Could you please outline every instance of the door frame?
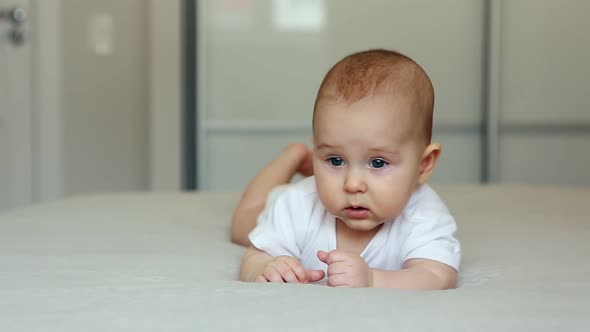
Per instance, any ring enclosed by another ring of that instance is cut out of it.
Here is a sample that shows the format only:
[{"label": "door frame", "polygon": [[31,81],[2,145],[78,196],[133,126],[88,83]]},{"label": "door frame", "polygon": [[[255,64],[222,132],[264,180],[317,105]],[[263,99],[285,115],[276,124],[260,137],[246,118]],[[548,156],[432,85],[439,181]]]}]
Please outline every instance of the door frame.
[{"label": "door frame", "polygon": [[185,166],[183,158],[183,140],[184,134],[183,125],[183,77],[182,73],[183,45],[183,7],[185,0],[150,0],[148,5],[149,54],[149,67],[150,123],[149,158],[150,168],[149,177],[151,190],[162,191],[179,191],[183,189],[183,170]]},{"label": "door frame", "polygon": [[33,89],[32,93],[33,105],[32,114],[33,142],[32,150],[33,172],[32,176],[33,190],[33,202],[42,202],[58,199],[64,196],[63,135],[62,70],[63,66],[62,47],[61,10],[61,0],[50,0],[48,1],[32,1],[31,6],[33,15],[32,34],[32,83]]}]

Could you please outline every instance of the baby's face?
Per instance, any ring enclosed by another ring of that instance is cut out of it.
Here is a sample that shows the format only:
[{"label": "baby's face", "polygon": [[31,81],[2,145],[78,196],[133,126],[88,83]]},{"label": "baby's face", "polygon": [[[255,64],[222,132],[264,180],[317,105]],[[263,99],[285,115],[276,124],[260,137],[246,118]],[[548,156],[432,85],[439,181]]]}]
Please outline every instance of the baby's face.
[{"label": "baby's face", "polygon": [[415,121],[411,115],[411,104],[390,97],[378,96],[368,97],[354,103],[322,103],[317,107],[314,125],[314,172],[320,199],[328,211],[344,222],[350,229],[362,231],[371,229],[398,216],[404,208],[418,184],[421,158],[425,147],[416,134],[411,122]]}]

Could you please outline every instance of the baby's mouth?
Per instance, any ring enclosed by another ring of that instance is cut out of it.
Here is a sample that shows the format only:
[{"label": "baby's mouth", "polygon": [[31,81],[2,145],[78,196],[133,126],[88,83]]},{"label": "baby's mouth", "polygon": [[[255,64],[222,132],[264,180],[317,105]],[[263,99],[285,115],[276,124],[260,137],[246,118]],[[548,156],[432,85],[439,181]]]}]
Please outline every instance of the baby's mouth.
[{"label": "baby's mouth", "polygon": [[353,219],[366,219],[369,213],[369,209],[359,206],[350,206],[346,208],[345,207],[344,211],[347,217]]}]

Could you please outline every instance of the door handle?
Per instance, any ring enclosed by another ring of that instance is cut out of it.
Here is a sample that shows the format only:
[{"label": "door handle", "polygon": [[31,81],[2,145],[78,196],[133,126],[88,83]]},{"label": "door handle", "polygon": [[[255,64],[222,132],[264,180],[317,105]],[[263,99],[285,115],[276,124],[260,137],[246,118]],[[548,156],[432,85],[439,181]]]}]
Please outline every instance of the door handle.
[{"label": "door handle", "polygon": [[0,20],[5,19],[9,20],[9,21],[15,25],[19,25],[24,23],[25,22],[27,17],[27,13],[25,9],[21,7],[14,7],[10,9],[4,9],[0,8]]},{"label": "door handle", "polygon": [[4,9],[0,8],[0,21],[5,20],[9,21],[12,24],[8,32],[8,38],[14,46],[19,46],[23,44],[25,40],[25,34],[23,26],[27,19],[27,13],[25,9],[21,7],[16,6],[9,9]]}]

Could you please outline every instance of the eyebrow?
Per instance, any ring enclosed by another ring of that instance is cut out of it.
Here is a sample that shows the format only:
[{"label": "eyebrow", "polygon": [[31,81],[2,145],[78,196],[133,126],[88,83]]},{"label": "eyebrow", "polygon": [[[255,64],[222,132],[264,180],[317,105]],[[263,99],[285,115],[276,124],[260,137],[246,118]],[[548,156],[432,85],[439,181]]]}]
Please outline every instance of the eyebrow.
[{"label": "eyebrow", "polygon": [[369,148],[369,151],[380,153],[385,153],[390,154],[394,156],[399,156],[400,154],[399,150],[392,150],[387,148],[381,147],[371,147],[373,148]]},{"label": "eyebrow", "polygon": [[[372,147],[367,150],[374,152],[391,154],[395,156],[401,155],[399,154],[401,153],[397,150],[392,150],[385,147]],[[340,146],[323,143],[316,146],[317,151],[318,150],[327,149],[340,148],[338,147]]]},{"label": "eyebrow", "polygon": [[323,143],[318,145],[317,144],[316,149],[320,150],[323,149],[329,149],[336,148],[339,146],[337,146]]}]

